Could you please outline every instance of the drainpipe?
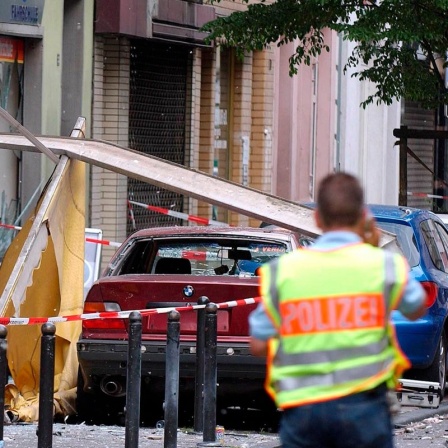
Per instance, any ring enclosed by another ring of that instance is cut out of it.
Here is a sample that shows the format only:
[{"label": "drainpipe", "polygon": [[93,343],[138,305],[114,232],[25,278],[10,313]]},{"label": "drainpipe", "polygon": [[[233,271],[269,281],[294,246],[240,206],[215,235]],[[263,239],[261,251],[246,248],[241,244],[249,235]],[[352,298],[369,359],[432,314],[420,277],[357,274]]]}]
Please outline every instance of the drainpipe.
[{"label": "drainpipe", "polygon": [[342,80],[342,37],[340,33],[338,35],[338,62],[337,97],[336,102],[337,106],[336,113],[336,148],[334,160],[334,169],[337,173],[341,169],[340,165],[341,149],[341,144],[340,140],[341,136],[341,119],[342,111],[341,102]]}]

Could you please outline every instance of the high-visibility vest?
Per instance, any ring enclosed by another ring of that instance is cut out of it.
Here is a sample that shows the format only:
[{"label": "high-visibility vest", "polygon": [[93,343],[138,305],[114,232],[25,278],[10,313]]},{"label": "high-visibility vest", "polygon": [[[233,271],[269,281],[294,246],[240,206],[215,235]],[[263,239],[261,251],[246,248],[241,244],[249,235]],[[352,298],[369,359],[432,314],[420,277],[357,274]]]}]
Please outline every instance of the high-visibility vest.
[{"label": "high-visibility vest", "polygon": [[401,374],[410,364],[398,346],[389,317],[401,298],[409,273],[408,264],[402,256],[362,243],[358,243],[329,251],[302,249],[284,255],[272,263],[263,266],[261,276],[261,292],[266,310],[278,332],[279,336],[270,340],[268,346],[266,389],[279,407],[284,408],[330,400],[371,389],[383,383],[393,387]]}]

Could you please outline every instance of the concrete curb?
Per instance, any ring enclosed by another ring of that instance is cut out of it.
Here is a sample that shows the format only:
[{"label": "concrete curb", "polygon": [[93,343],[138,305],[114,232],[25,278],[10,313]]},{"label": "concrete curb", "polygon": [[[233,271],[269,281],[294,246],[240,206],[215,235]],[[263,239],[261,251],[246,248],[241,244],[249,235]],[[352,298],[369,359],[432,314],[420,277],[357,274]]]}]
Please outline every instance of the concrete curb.
[{"label": "concrete curb", "polygon": [[421,421],[427,418],[433,417],[436,415],[443,415],[448,414],[448,402],[441,402],[438,408],[424,408],[418,409],[412,408],[412,411],[404,412],[394,416],[393,420],[393,424],[397,427],[405,426],[412,423],[416,422]]}]

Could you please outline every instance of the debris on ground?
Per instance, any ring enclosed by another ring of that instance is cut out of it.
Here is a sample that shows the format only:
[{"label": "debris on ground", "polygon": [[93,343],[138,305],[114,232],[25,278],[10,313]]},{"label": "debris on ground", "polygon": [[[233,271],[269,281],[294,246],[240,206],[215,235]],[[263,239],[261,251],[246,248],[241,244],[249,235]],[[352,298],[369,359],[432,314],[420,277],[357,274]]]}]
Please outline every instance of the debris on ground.
[{"label": "debris on ground", "polygon": [[[53,448],[79,448],[81,442],[90,448],[125,448],[125,427],[113,426],[93,426],[82,424],[73,425],[69,424],[55,423],[53,427]],[[221,443],[222,448],[280,448],[280,442],[277,434],[249,432],[239,432],[233,431],[229,433],[225,433]],[[36,432],[38,425],[34,423],[24,423],[20,422],[16,424],[11,424],[4,427],[4,441],[8,448],[19,448],[37,446],[38,438]],[[150,428],[139,428],[139,446],[147,448],[162,448],[164,441],[164,429]],[[203,436],[194,432],[190,429],[179,429],[177,435],[177,448],[190,448],[203,441]]]}]

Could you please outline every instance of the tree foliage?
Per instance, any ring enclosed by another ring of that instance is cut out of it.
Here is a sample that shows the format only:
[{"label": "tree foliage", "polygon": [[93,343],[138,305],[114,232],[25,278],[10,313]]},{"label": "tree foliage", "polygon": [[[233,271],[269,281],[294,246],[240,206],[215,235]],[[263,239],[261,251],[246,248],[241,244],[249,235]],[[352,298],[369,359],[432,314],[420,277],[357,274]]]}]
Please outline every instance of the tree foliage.
[{"label": "tree foliage", "polygon": [[364,100],[363,106],[373,103],[391,104],[394,99],[404,98],[416,101],[429,108],[435,108],[448,102],[448,95],[444,80],[443,69],[446,65],[446,56],[448,49],[448,0],[278,0],[271,2],[264,0],[241,0],[248,5],[246,11],[233,12],[230,16],[218,18],[202,28],[210,33],[209,40],[235,48],[239,56],[250,50],[260,50],[275,42],[278,46],[295,41],[295,51],[290,58],[290,75],[295,75],[300,64],[310,65],[312,57],[330,49],[325,41],[323,31],[329,29],[336,31],[343,39],[354,42],[354,50],[345,62],[345,70],[353,68],[352,76],[362,80],[370,80],[376,87],[376,91]]}]

